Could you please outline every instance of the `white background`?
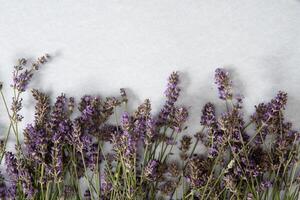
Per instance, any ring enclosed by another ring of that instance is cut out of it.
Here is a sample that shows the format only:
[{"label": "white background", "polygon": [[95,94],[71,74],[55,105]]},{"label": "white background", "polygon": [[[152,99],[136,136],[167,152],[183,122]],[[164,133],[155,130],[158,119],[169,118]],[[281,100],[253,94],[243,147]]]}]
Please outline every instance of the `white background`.
[{"label": "white background", "polygon": [[[62,92],[78,98],[86,93],[107,96],[117,95],[121,87],[127,88],[132,104],[132,109],[146,98],[150,98],[153,104],[154,112],[158,111],[164,100],[163,93],[168,75],[175,69],[181,72],[183,92],[179,103],[190,106],[189,132],[193,133],[198,129],[201,109],[205,102],[211,101],[221,106],[213,80],[215,67],[227,67],[232,74],[237,92],[245,95],[245,115],[252,113],[255,105],[262,101],[269,101],[279,89],[289,92],[289,99],[286,116],[300,128],[300,24],[300,0],[294,0],[204,0],[169,0],[95,1],[54,0],[48,1],[34,1],[0,0],[0,80],[5,82],[5,93],[9,96],[9,85],[14,64],[17,58],[24,57],[32,59],[45,53],[51,54],[54,58],[38,74],[30,86],[48,92],[53,98]],[[24,114],[28,121],[32,119],[34,105],[31,96],[24,96]],[[5,125],[6,117],[2,104],[0,104],[1,117],[0,118],[2,136]]]}]

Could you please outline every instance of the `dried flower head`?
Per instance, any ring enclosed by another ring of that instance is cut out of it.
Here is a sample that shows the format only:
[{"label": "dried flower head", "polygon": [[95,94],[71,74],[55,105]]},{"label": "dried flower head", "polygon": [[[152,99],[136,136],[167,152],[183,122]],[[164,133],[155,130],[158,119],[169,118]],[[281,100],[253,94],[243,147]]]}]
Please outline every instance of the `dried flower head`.
[{"label": "dried flower head", "polygon": [[147,180],[152,181],[156,180],[158,177],[158,170],[159,164],[158,160],[153,159],[152,161],[151,159],[145,167],[144,171],[144,175]]},{"label": "dried flower head", "polygon": [[205,104],[205,105],[202,110],[202,114],[200,124],[204,126],[210,126],[216,123],[215,108],[213,104],[209,102],[210,103]]},{"label": "dried flower head", "polygon": [[170,76],[168,80],[167,88],[165,92],[166,98],[167,98],[165,103],[162,109],[159,114],[157,122],[160,126],[161,125],[168,123],[168,118],[171,112],[173,111],[174,107],[175,104],[179,96],[180,90],[179,86],[178,88],[179,80],[179,76],[178,72],[173,72]]},{"label": "dried flower head", "polygon": [[173,110],[172,115],[171,113],[170,120],[172,125],[171,125],[173,129],[177,132],[181,132],[184,128],[184,124],[187,120],[188,116],[188,112],[186,108],[184,107],[175,107]]},{"label": "dried flower head", "polygon": [[177,182],[172,180],[169,180],[165,182],[159,187],[161,188],[159,188],[162,194],[167,196],[171,195],[173,191],[174,191],[177,186]]},{"label": "dried flower head", "polygon": [[23,58],[21,59],[19,59],[18,64],[19,65],[15,66],[15,70],[13,73],[13,82],[12,87],[18,91],[20,92],[24,92],[26,90],[29,83],[33,76],[35,71],[39,69],[39,66],[47,62],[49,56],[47,53],[46,55],[41,57],[37,59],[37,61],[32,63],[31,69],[24,69],[24,67],[27,63],[27,60]]},{"label": "dried flower head", "polygon": [[180,144],[181,142],[181,145],[179,149],[183,152],[187,152],[190,148],[192,137],[187,135],[184,135],[182,138]]},{"label": "dried flower head", "polygon": [[188,179],[192,188],[198,188],[202,186],[207,182],[211,170],[211,165],[210,160],[209,160],[197,155],[197,156],[192,157],[188,162],[186,171],[185,172]]},{"label": "dried flower head", "polygon": [[180,175],[181,171],[179,164],[179,162],[177,161],[173,161],[169,163],[168,164],[168,172],[174,177],[178,177]]},{"label": "dried flower head", "polygon": [[34,98],[37,102],[35,108],[35,124],[40,127],[43,127],[47,122],[49,118],[50,112],[50,101],[48,95],[39,91],[40,90],[33,89],[32,92],[32,94]]},{"label": "dried flower head", "polygon": [[232,82],[229,76],[229,73],[223,69],[219,68],[215,70],[215,83],[216,83],[218,88],[220,100],[221,99],[223,100],[232,99],[233,94],[232,93]]}]

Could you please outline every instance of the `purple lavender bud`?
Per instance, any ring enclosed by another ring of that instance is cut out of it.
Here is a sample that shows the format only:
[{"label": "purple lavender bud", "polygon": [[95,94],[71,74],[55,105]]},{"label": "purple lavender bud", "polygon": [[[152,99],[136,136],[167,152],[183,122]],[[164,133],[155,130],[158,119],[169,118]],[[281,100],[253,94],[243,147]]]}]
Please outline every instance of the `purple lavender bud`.
[{"label": "purple lavender bud", "polygon": [[21,183],[22,189],[28,200],[29,199],[33,199],[37,191],[35,189],[33,185],[33,178],[26,167],[25,168],[24,163],[18,163],[20,169],[19,170],[19,179]]},{"label": "purple lavender bud", "polygon": [[10,152],[6,152],[5,157],[6,171],[10,179],[10,185],[8,189],[8,195],[11,199],[15,199],[17,192],[17,187],[19,172],[18,174],[17,163],[17,159],[16,159],[14,154]]},{"label": "purple lavender bud", "polygon": [[134,122],[133,127],[134,131],[133,131],[136,135],[138,137],[142,140],[144,140],[145,136],[146,126],[146,120],[142,118],[138,119],[137,118]]},{"label": "purple lavender bud", "polygon": [[86,157],[86,161],[88,168],[90,168],[92,171],[99,170],[100,164],[101,163],[100,150],[97,143],[93,143],[95,144],[90,145],[90,147],[87,153]]},{"label": "purple lavender bud", "polygon": [[151,145],[153,142],[153,140],[156,134],[156,128],[155,126],[156,122],[151,118],[147,120],[146,123],[146,133],[145,144],[147,145]]},{"label": "purple lavender bud", "polygon": [[230,78],[229,77],[229,73],[223,69],[219,68],[215,70],[215,82],[217,85],[219,93],[219,98],[223,100],[232,99],[233,94],[232,93],[232,82]]},{"label": "purple lavender bud", "polygon": [[208,151],[208,157],[211,158],[215,158],[218,154],[218,149],[214,146],[212,147],[210,147]]},{"label": "purple lavender bud", "polygon": [[272,106],[274,110],[278,111],[285,108],[285,106],[287,102],[287,93],[282,91],[279,91],[276,96],[272,101],[271,99],[271,102],[273,106]]},{"label": "purple lavender bud", "polygon": [[132,126],[132,120],[130,116],[126,111],[122,116],[121,121],[121,125],[123,130],[126,131],[130,131]]},{"label": "purple lavender bud", "polygon": [[89,147],[92,145],[92,138],[91,136],[87,134],[83,134],[80,138],[83,148],[85,151],[88,151]]},{"label": "purple lavender bud", "polygon": [[178,86],[179,82],[179,76],[178,72],[173,72],[170,76],[168,80],[168,83],[167,88],[165,92],[167,99],[160,113],[159,114],[157,123],[160,125],[167,123],[168,118],[170,114],[174,108],[174,105],[178,98],[179,97],[180,89]]},{"label": "purple lavender bud", "polygon": [[279,91],[275,98],[273,98],[270,102],[266,104],[264,103],[260,103],[259,105],[255,106],[256,111],[251,117],[254,122],[258,125],[260,125],[261,122],[268,124],[273,123],[271,119],[275,119],[279,117],[280,111],[285,109],[285,106],[287,102],[287,93],[280,91]]},{"label": "purple lavender bud", "polygon": [[277,116],[279,114],[280,110],[284,110],[287,102],[287,93],[283,92],[284,91],[279,91],[274,99],[273,98],[269,104],[268,103],[268,107],[267,114],[269,118],[271,118]]},{"label": "purple lavender bud", "polygon": [[49,171],[52,179],[54,179],[55,183],[60,183],[62,180],[63,165],[62,148],[59,144],[54,144],[54,145],[51,150],[51,154],[52,160],[51,166],[49,166]]},{"label": "purple lavender bud", "polygon": [[50,126],[53,132],[54,131],[58,131],[59,128],[59,124],[66,118],[67,114],[67,100],[64,94],[60,94],[62,95],[58,96],[54,105],[53,110],[50,117]]},{"label": "purple lavender bud", "polygon": [[208,176],[211,165],[208,161],[209,160],[204,159],[201,157],[197,155],[197,156],[192,157],[187,164],[187,167],[186,176],[190,182],[192,188],[198,188],[202,186],[207,182]]},{"label": "purple lavender bud", "polygon": [[86,106],[84,110],[82,112],[82,116],[84,120],[89,120],[93,115],[95,111],[93,107],[91,105],[87,105],[89,106]]},{"label": "purple lavender bud", "polygon": [[23,99],[22,98],[16,99],[14,96],[12,99],[11,111],[12,110],[13,114],[12,118],[13,116],[14,120],[18,121],[22,121],[23,117],[23,116],[18,113],[21,111],[22,107],[22,101]]},{"label": "purple lavender bud", "polygon": [[153,181],[157,179],[158,173],[159,161],[158,161],[154,159],[152,161],[151,159],[145,167],[144,172],[144,174],[145,178],[149,180],[149,181]]},{"label": "purple lavender bud", "polygon": [[172,117],[171,116],[172,124],[172,128],[177,132],[181,132],[183,128],[184,123],[187,121],[188,117],[188,110],[184,107],[179,107],[174,109],[174,113]]},{"label": "purple lavender bud", "polygon": [[17,160],[15,157],[15,155],[11,152],[6,152],[5,157],[6,170],[8,174],[13,181],[17,181],[18,177]]},{"label": "purple lavender bud", "polygon": [[101,175],[101,181],[100,179],[101,183],[101,193],[106,194],[108,194],[112,189],[112,184],[109,182],[108,181],[106,176],[105,175]]},{"label": "purple lavender bud", "polygon": [[24,71],[24,66],[25,66],[27,62],[23,57],[21,60],[20,58],[17,66],[15,66],[15,69],[13,73],[13,84],[11,85],[12,87],[20,92],[24,92],[27,89],[28,85],[32,78],[34,74],[34,71],[39,69],[39,65],[43,64],[48,61],[49,56],[47,54],[37,59],[39,60],[35,61],[37,62],[32,63],[32,66],[30,70],[26,69]]},{"label": "purple lavender bud", "polygon": [[26,146],[26,150],[29,157],[35,161],[39,163],[43,162],[47,153],[48,149],[47,150],[48,144],[48,143],[50,140],[47,136],[47,134],[45,130],[43,128],[39,129],[38,129],[30,124],[29,123],[24,131],[24,142]]},{"label": "purple lavender bud", "polygon": [[27,70],[27,69],[20,73],[18,72],[20,72],[20,68],[15,70],[13,74],[13,82],[12,87],[17,90],[21,92],[24,92],[26,90],[29,83],[33,76],[33,74],[31,70]]},{"label": "purple lavender bud", "polygon": [[12,184],[8,187],[7,191],[7,195],[10,199],[14,200],[17,199],[17,184],[15,183],[10,183]]},{"label": "purple lavender bud", "polygon": [[216,123],[215,108],[213,104],[209,102],[210,103],[205,104],[205,105],[202,110],[202,114],[200,124],[204,126],[211,126],[211,125]]}]

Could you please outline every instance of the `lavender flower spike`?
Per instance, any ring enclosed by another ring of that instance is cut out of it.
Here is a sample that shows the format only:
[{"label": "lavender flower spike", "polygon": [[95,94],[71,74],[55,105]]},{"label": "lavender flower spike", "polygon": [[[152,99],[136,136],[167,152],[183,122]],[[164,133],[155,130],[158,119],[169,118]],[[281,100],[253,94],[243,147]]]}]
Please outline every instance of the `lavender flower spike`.
[{"label": "lavender flower spike", "polygon": [[144,170],[144,174],[145,178],[151,181],[153,181],[157,178],[158,172],[157,172],[159,164],[159,162],[157,160],[153,159],[154,160],[150,160],[148,164],[146,166]]},{"label": "lavender flower spike", "polygon": [[50,57],[48,54],[47,54],[37,59],[39,60],[35,61],[37,62],[32,63],[31,69],[25,69],[24,71],[24,67],[27,63],[27,60],[23,58],[21,60],[20,58],[17,66],[15,66],[15,70],[13,73],[13,82],[12,87],[17,90],[21,92],[24,92],[27,88],[28,85],[32,78],[34,74],[34,71],[39,69],[39,66],[47,62]]},{"label": "lavender flower spike", "polygon": [[233,94],[232,93],[232,81],[230,80],[229,73],[223,69],[219,68],[218,67],[215,71],[215,83],[217,84],[219,93],[219,98],[223,100],[232,99]]},{"label": "lavender flower spike", "polygon": [[168,118],[169,114],[171,113],[174,108],[174,105],[178,98],[179,97],[180,89],[178,86],[179,82],[179,76],[178,72],[173,72],[170,76],[168,80],[167,88],[165,92],[167,99],[159,115],[159,118],[158,123],[160,124],[164,124]]},{"label": "lavender flower spike", "polygon": [[205,105],[202,110],[202,114],[200,124],[206,126],[210,126],[215,123],[216,123],[215,108],[213,104],[209,102],[210,103],[205,104]]}]

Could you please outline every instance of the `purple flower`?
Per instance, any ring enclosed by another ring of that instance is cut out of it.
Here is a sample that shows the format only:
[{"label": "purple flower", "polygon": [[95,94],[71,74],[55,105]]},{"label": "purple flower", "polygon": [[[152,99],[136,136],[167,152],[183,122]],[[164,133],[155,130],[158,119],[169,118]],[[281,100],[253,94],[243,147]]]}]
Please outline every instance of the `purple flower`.
[{"label": "purple flower", "polygon": [[132,127],[132,119],[130,115],[126,112],[122,115],[121,121],[121,125],[123,130],[126,131],[130,131]]},{"label": "purple flower", "polygon": [[50,118],[50,124],[51,130],[55,132],[58,131],[60,122],[66,119],[67,115],[67,100],[64,94],[61,94],[61,95],[57,97],[56,101],[52,110],[52,112]]},{"label": "purple flower", "polygon": [[184,123],[187,121],[188,116],[188,112],[186,108],[184,107],[178,107],[174,108],[171,119],[172,121],[172,128],[177,132],[181,132],[183,128]]},{"label": "purple flower", "polygon": [[232,93],[232,82],[229,76],[229,73],[223,69],[219,68],[215,70],[215,83],[216,83],[218,88],[220,100],[221,99],[223,100],[232,99],[233,94]]},{"label": "purple flower", "polygon": [[112,184],[107,180],[107,176],[105,175],[101,175],[100,179],[101,183],[100,188],[101,186],[101,193],[103,193],[105,195],[109,193],[112,189]]},{"label": "purple flower", "polygon": [[218,149],[219,148],[215,147],[215,144],[214,146],[209,148],[208,152],[208,156],[209,158],[213,158],[217,157],[218,153]]},{"label": "purple flower", "polygon": [[151,159],[145,167],[144,170],[144,174],[145,178],[151,181],[157,180],[156,179],[158,176],[158,170],[159,162],[157,160],[153,159],[152,161]]},{"label": "purple flower", "polygon": [[213,104],[209,102],[210,103],[205,104],[205,105],[202,110],[202,114],[200,124],[204,126],[210,126],[216,123],[215,108]]},{"label": "purple flower", "polygon": [[192,188],[198,188],[204,185],[207,181],[209,174],[209,172],[211,165],[207,159],[203,159],[203,158],[197,155],[197,156],[192,157],[187,164],[187,169],[185,172],[186,177],[189,181]]},{"label": "purple flower", "polygon": [[282,91],[279,91],[274,99],[273,98],[269,104],[268,103],[268,108],[267,113],[269,117],[270,118],[278,116],[278,115],[280,111],[285,109],[285,106],[287,102],[287,93]]},{"label": "purple flower", "polygon": [[[19,73],[20,71],[16,69],[13,74],[13,82],[12,86],[13,88],[19,90],[17,91],[24,92],[26,90],[28,85],[30,81],[33,76],[33,74],[32,70],[25,70],[20,73]],[[19,67],[18,69],[20,69]],[[22,67],[21,69],[23,69]]]},{"label": "purple flower", "polygon": [[15,157],[15,155],[11,152],[6,152],[5,157],[6,170],[8,174],[9,175],[11,180],[16,181],[17,181],[18,177],[17,160]]},{"label": "purple flower", "polygon": [[87,165],[92,171],[99,170],[102,157],[101,159],[100,155],[101,157],[100,150],[97,143],[93,143],[95,144],[90,145],[90,147],[87,153],[86,154],[86,161]]},{"label": "purple flower", "polygon": [[167,123],[168,118],[170,113],[171,113],[174,108],[174,105],[178,98],[179,97],[180,89],[178,86],[179,82],[179,76],[178,72],[173,72],[170,76],[168,80],[168,84],[165,93],[167,99],[162,109],[159,114],[157,123],[160,125]]},{"label": "purple flower", "polygon": [[83,132],[83,123],[81,120],[81,118],[78,118],[74,120],[73,129],[71,133],[70,139],[70,143],[75,146],[76,150],[79,152],[87,152],[92,144],[92,137],[88,134]]},{"label": "purple flower", "polygon": [[27,199],[33,199],[37,191],[36,190],[34,187],[33,178],[29,171],[26,167],[24,162],[22,161],[21,160],[18,164],[19,170],[19,178],[22,188],[23,193],[26,195]]},{"label": "purple flower", "polygon": [[40,65],[43,64],[48,61],[48,60],[50,56],[47,54],[37,59],[39,60],[35,61],[37,62],[32,63],[31,69],[29,70],[24,68],[27,62],[27,60],[23,58],[18,60],[20,61],[19,62],[17,66],[15,66],[15,69],[13,73],[13,84],[11,85],[12,87],[20,92],[24,92],[27,88],[28,85],[32,78],[34,74],[34,71],[38,70]]},{"label": "purple flower", "polygon": [[151,118],[147,120],[146,123],[146,136],[144,141],[146,145],[151,145],[153,142],[153,140],[156,135],[156,128],[155,126],[156,124],[154,119]]},{"label": "purple flower", "polygon": [[5,155],[5,157],[6,171],[10,179],[10,183],[11,183],[8,189],[8,196],[13,199],[15,199],[17,191],[17,186],[19,174],[17,167],[17,159],[16,159],[14,154],[10,152],[7,152]]},{"label": "purple flower", "polygon": [[22,121],[23,117],[23,116],[18,113],[21,111],[22,107],[22,100],[24,99],[20,98],[16,99],[14,96],[12,99],[11,111],[12,110],[13,114],[12,118],[13,116],[14,120],[18,121]]},{"label": "purple flower", "polygon": [[93,107],[91,105],[87,105],[89,106],[86,106],[84,110],[82,112],[82,116],[84,120],[88,120],[89,119],[93,116],[94,112],[95,112]]},{"label": "purple flower", "polygon": [[52,162],[50,166],[48,166],[48,171],[50,172],[51,178],[52,179],[57,183],[61,182],[63,177],[62,178],[63,166],[63,160],[62,149],[61,145],[55,143],[51,150],[51,152]]},{"label": "purple flower", "polygon": [[43,162],[47,153],[47,149],[49,141],[50,142],[45,129],[41,128],[42,129],[38,129],[31,124],[28,124],[25,130],[24,131],[24,138],[25,136],[24,142],[26,146],[26,150],[29,157],[33,159],[35,161],[39,163]]},{"label": "purple flower", "polygon": [[273,123],[273,121],[271,120],[278,118],[281,110],[284,110],[287,102],[287,93],[280,91],[279,91],[276,96],[276,97],[272,99],[269,103],[265,104],[266,103],[262,103],[257,106],[255,106],[256,110],[256,111],[252,116],[252,120],[254,120],[258,125],[261,121],[262,122],[269,124]]}]

